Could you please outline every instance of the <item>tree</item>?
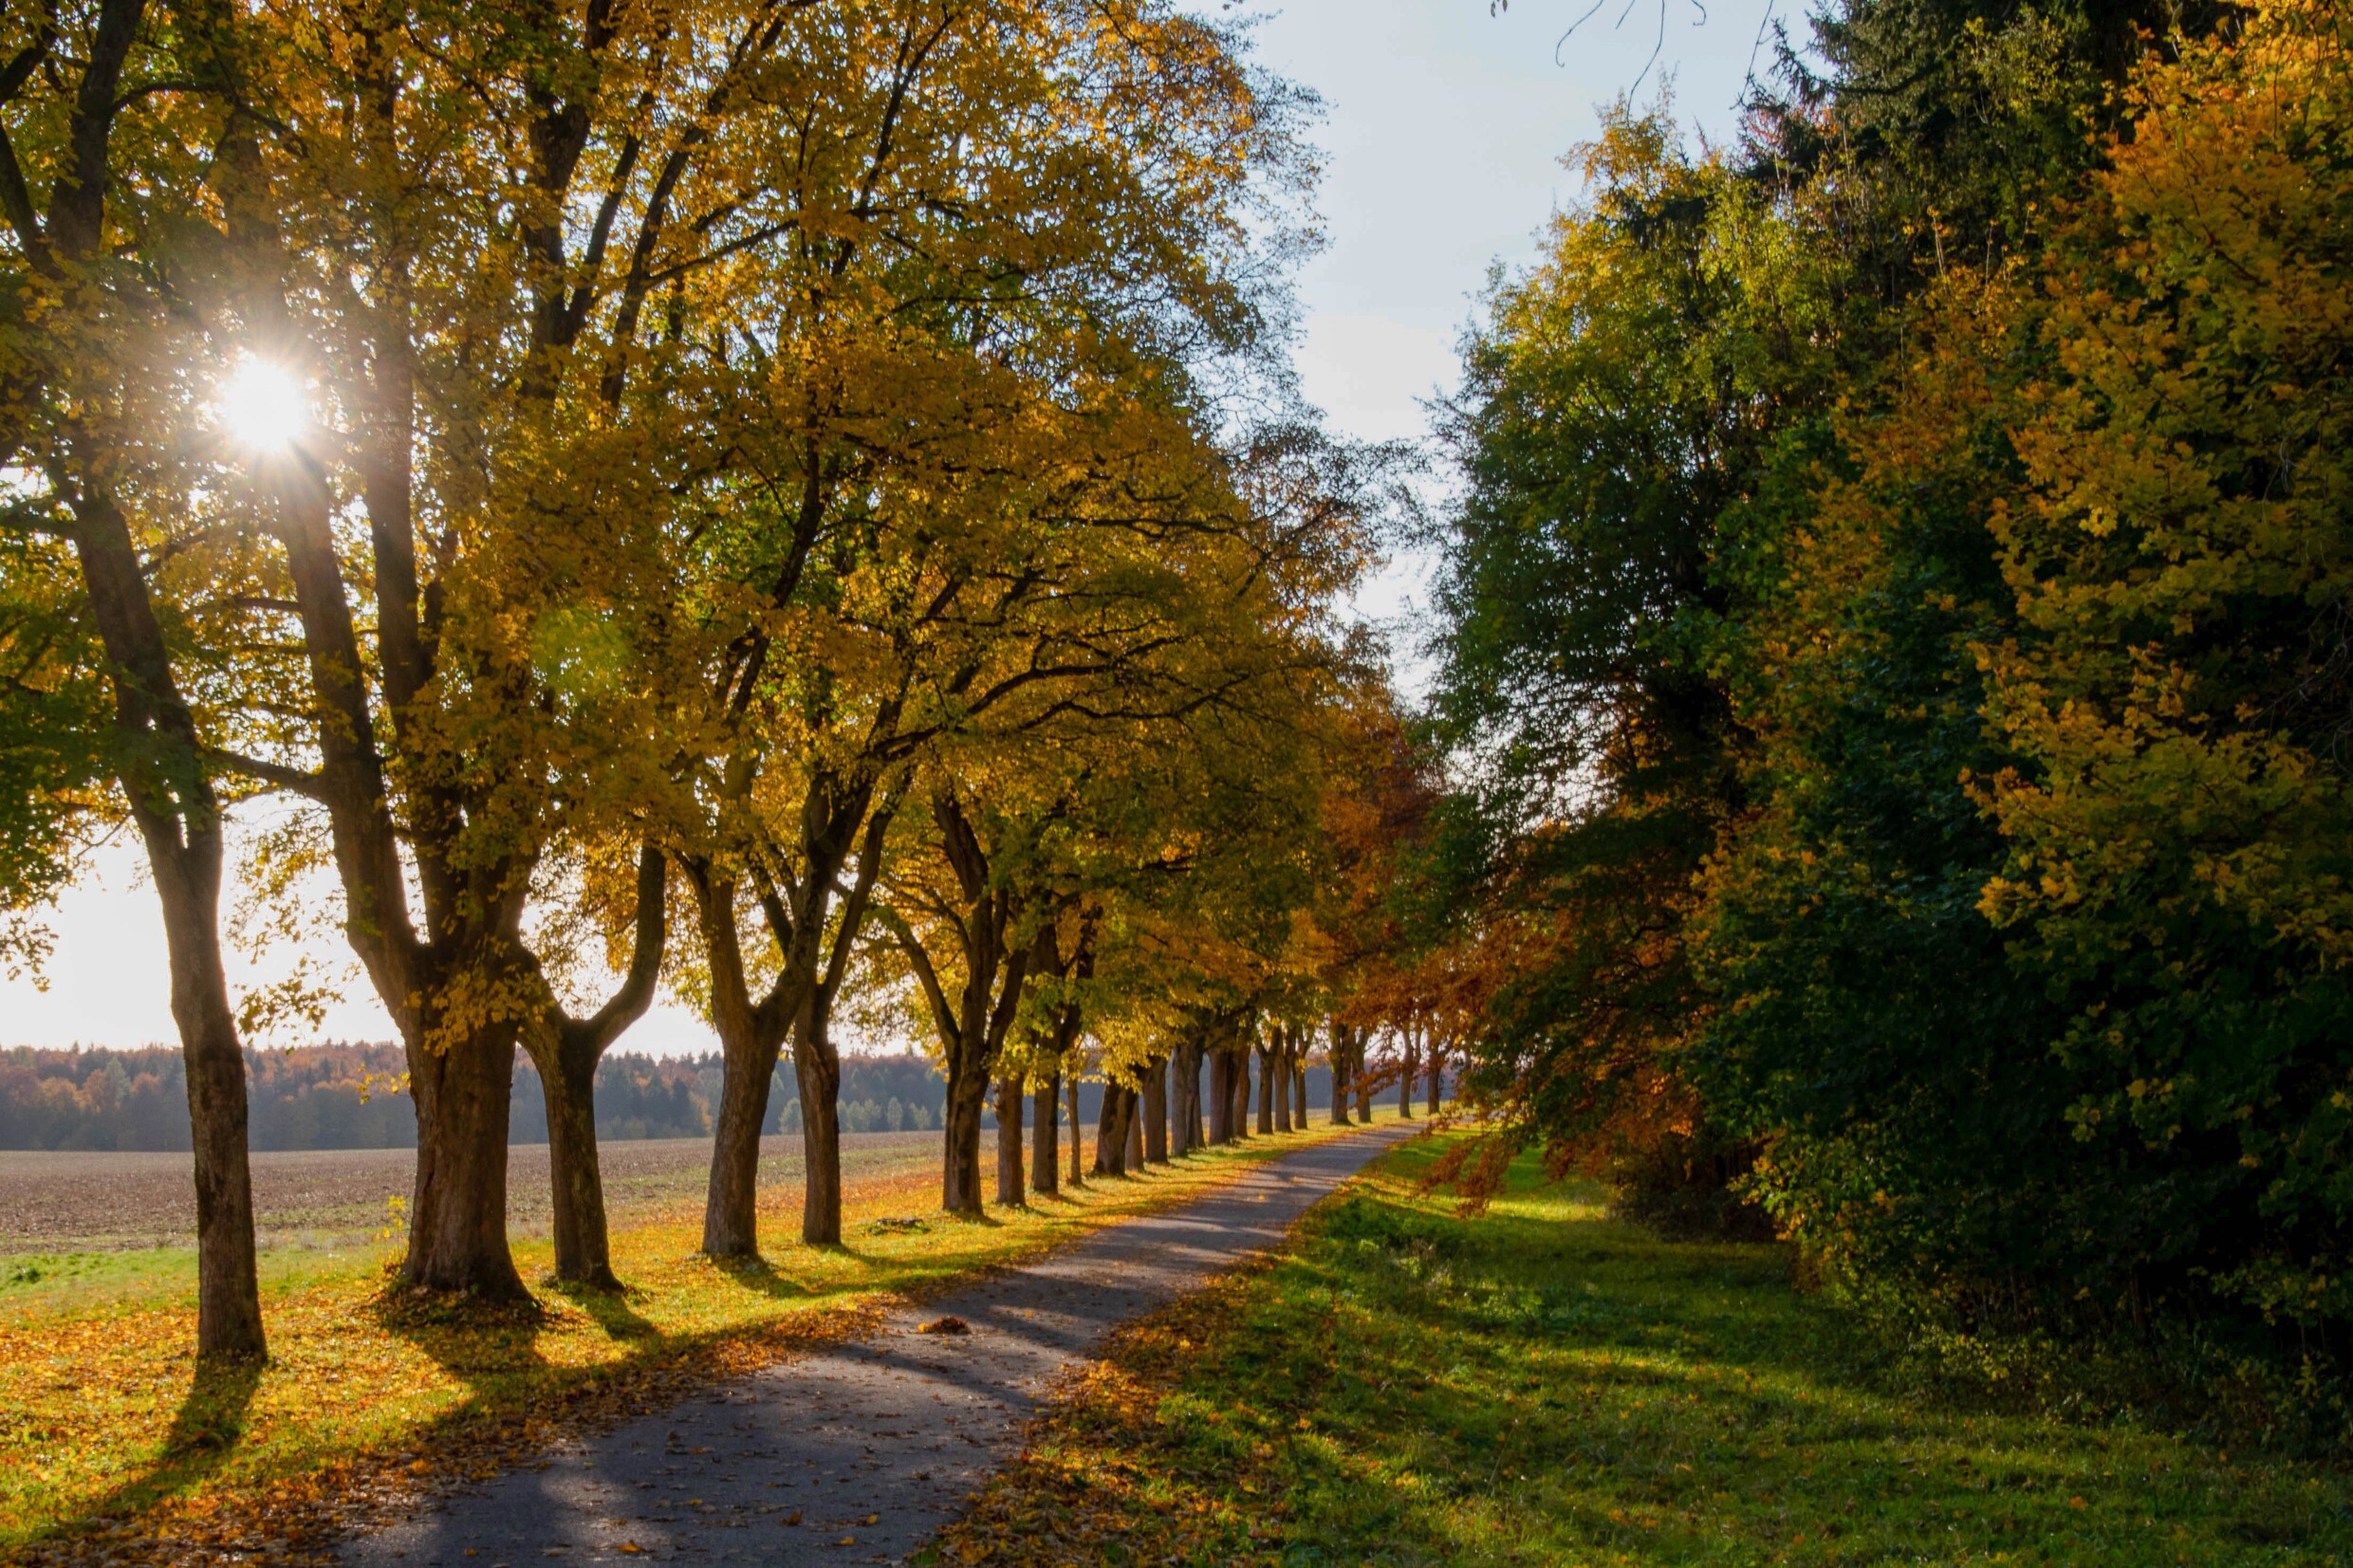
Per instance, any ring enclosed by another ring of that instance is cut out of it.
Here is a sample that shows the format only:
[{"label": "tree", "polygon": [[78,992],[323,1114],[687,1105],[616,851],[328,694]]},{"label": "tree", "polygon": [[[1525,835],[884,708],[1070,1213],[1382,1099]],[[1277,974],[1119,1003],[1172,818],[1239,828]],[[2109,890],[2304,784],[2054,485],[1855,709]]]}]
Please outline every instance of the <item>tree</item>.
[{"label": "tree", "polygon": [[2065,1012],[2049,1046],[2079,1170],[2122,1233],[2073,1235],[2074,1279],[2117,1297],[2213,1293],[2270,1319],[2311,1327],[2353,1319],[2344,1267],[2353,1245],[2346,987],[2348,832],[2345,603],[2353,564],[2345,526],[2353,413],[2342,372],[2353,327],[2344,214],[2353,89],[2353,26],[2337,7],[2284,0],[2254,8],[2239,37],[2194,44],[2142,69],[2129,100],[2134,121],[2083,205],[2054,231],[2038,294],[1993,293],[2006,330],[1981,349],[2016,458],[2016,486],[1992,493],[1986,517],[2019,618],[2014,636],[1978,648],[1990,676],[1987,712],[2019,758],[1984,785],[2008,859],[1984,889],[1984,912],[2016,940]]},{"label": "tree", "polygon": [[[713,745],[695,763],[704,805],[685,830],[707,950],[736,949],[746,885],[762,877],[782,895],[756,900],[779,959],[765,999],[738,992],[734,958],[713,963],[714,1005],[731,1064],[705,1240],[714,1253],[750,1250],[754,1106],[779,1042],[831,944],[833,971],[858,940],[863,918],[831,907],[835,878],[877,807],[933,749],[1012,697],[1099,671],[1079,642],[1025,670],[1012,651],[1055,650],[1025,623],[1084,570],[1108,495],[1125,482],[1154,526],[1158,452],[1185,460],[1197,449],[1186,388],[1209,357],[1252,353],[1257,332],[1248,244],[1227,216],[1288,158],[1289,112],[1250,82],[1228,36],[1156,5],[1120,5],[1115,27],[1060,8],[902,7],[895,28],[882,7],[849,76],[875,88],[796,132],[777,179],[805,216],[797,243],[778,249],[740,336],[771,355],[744,513],[713,534],[712,599],[734,617],[711,663]],[[823,1006],[796,1037],[812,1171],[833,1169]],[[819,1211],[816,1180],[805,1235],[831,1240],[839,1216]]]},{"label": "tree", "polygon": [[[202,240],[204,206],[222,164],[185,150],[213,145],[222,128],[215,18],[181,16],[189,60],[170,56],[142,0],[107,0],[0,21],[0,202],[9,239],[0,263],[0,466],[11,476],[9,598],[30,684],[9,712],[78,727],[10,752],[27,770],[28,825],[46,835],[103,758],[140,837],[162,908],[171,965],[171,1003],[186,1061],[198,1216],[198,1356],[258,1356],[265,1346],[255,1273],[242,1057],[218,937],[225,803],[209,741],[190,692],[186,628],[149,575],[156,545],[188,484],[168,454],[188,412],[171,373],[191,348],[179,284],[209,282]],[[63,863],[46,845],[14,860],[11,882],[35,895],[54,886]],[[64,562],[26,533],[65,541],[73,550],[78,603],[57,575]],[[58,659],[83,637],[98,644],[98,656],[77,670]],[[176,99],[150,91],[185,71],[198,79]],[[102,707],[79,677],[100,667],[109,692]],[[107,709],[112,734],[102,748],[91,722]]]}]

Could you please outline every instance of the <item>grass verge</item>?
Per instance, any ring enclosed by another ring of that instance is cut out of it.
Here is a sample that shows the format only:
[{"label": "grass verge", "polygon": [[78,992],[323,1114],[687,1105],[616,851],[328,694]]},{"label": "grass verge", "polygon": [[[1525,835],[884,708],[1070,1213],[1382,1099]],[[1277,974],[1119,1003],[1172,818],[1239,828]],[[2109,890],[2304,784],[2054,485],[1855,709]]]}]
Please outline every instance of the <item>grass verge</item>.
[{"label": "grass verge", "polygon": [[1875,1375],[1872,1345],[1834,1307],[1796,1293],[1778,1247],[1674,1244],[1609,1218],[1600,1189],[1546,1183],[1530,1159],[1484,1218],[1456,1220],[1451,1199],[1418,1190],[1444,1139],[1404,1145],[1304,1223],[1288,1253],[1137,1325],[1043,1419],[1025,1456],[917,1559],[918,1563],[1458,1564],[1631,1565],[1877,1564],[2262,1565],[2288,1568],[2353,1562],[2353,1484],[2343,1472],[2256,1455],[2217,1451],[2131,1424],[2083,1425],[1910,1399]]},{"label": "grass verge", "polygon": [[[505,1316],[405,1301],[384,1288],[391,1248],[340,1269],[286,1273],[264,1295],[271,1355],[267,1365],[195,1374],[192,1300],[115,1280],[0,1317],[0,1557],[11,1562],[178,1559],[212,1562],[235,1553],[317,1549],[341,1524],[388,1510],[423,1488],[488,1476],[564,1432],[652,1409],[697,1382],[750,1371],[815,1341],[856,1332],[895,1297],[920,1296],[976,1269],[1015,1263],[1090,1229],[1198,1195],[1259,1161],[1333,1135],[1322,1128],[1249,1142],[970,1223],[938,1216],[934,1171],[852,1179],[845,1191],[843,1247],[771,1244],[766,1266],[725,1269],[698,1257],[699,1205],[615,1230],[612,1250],[624,1294],[540,1292],[537,1310]],[[763,1192],[762,1233],[775,1239],[798,1229],[799,1188],[791,1184]],[[550,1267],[546,1243],[515,1247],[527,1280]],[[877,1222],[919,1215],[915,1227]]]}]

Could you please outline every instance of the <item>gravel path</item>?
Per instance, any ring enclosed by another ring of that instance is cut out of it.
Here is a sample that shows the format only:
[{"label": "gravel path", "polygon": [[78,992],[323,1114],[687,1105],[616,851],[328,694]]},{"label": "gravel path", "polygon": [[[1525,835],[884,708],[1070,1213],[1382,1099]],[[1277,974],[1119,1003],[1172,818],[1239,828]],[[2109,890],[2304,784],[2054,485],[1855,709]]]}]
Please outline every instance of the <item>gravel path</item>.
[{"label": "gravel path", "polygon": [[[955,1513],[965,1496],[1016,1452],[1022,1430],[1055,1375],[1082,1361],[1112,1327],[1198,1287],[1246,1255],[1276,1244],[1308,1207],[1417,1126],[1391,1125],[1272,1160],[1196,1203],[1113,1227],[1026,1267],[1000,1272],[920,1309],[893,1315],[874,1337],[787,1363],[549,1455],[545,1466],[444,1500],[403,1523],[346,1544],[342,1560],[380,1568],[520,1568],[525,1561],[835,1564],[898,1561]],[[947,1315],[965,1320],[969,1334],[920,1336],[917,1326]]]}]

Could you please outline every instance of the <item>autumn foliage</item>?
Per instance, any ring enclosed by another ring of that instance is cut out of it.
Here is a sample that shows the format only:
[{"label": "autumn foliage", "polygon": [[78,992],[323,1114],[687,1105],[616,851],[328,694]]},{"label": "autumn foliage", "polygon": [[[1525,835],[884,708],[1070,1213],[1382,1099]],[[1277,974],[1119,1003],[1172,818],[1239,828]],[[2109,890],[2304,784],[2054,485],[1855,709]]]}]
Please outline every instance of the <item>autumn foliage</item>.
[{"label": "autumn foliage", "polygon": [[2347,1057],[2346,386],[2353,38],[2340,7],[2279,0],[2225,14],[2190,10],[2158,48],[2133,21],[1853,9],[1825,28],[1831,70],[1758,100],[1740,145],[1688,155],[1659,117],[1622,111],[1588,156],[1592,196],[1559,224],[1551,260],[1498,295],[1457,414],[1471,499],[1454,523],[1444,709],[1475,767],[1457,876],[1471,907],[1541,937],[1485,1021],[1481,1082],[1519,1127],[1572,1153],[1627,1116],[1703,1128],[1730,1183],[1858,1289],[1896,1281],[1962,1334],[2064,1325],[2160,1340],[2194,1322],[2261,1364],[2343,1356],[2353,1185],[2353,1057]]}]

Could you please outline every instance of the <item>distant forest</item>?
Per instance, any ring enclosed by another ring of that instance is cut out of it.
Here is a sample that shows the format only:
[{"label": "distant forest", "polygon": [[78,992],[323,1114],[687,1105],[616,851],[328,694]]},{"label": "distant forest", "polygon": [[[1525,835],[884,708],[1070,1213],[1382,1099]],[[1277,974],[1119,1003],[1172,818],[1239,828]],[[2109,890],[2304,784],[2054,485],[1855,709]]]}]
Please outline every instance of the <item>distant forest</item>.
[{"label": "distant forest", "polygon": [[[183,1063],[176,1048],[0,1049],[0,1150],[180,1151],[191,1148]],[[281,1151],[414,1147],[417,1134],[401,1050],[393,1044],[330,1044],[279,1051],[247,1051],[251,1148]],[[717,1055],[661,1059],[618,1052],[601,1064],[595,1087],[600,1138],[614,1141],[708,1135],[722,1075]],[[843,1059],[840,1104],[845,1132],[936,1129],[943,1101],[943,1082],[928,1060],[909,1056]],[[517,1055],[510,1139],[517,1143],[545,1142],[547,1127],[539,1080],[528,1061]],[[788,1061],[781,1065],[769,1107],[769,1133],[798,1131],[799,1104]],[[1090,1085],[1089,1108],[1101,1093]]]}]

